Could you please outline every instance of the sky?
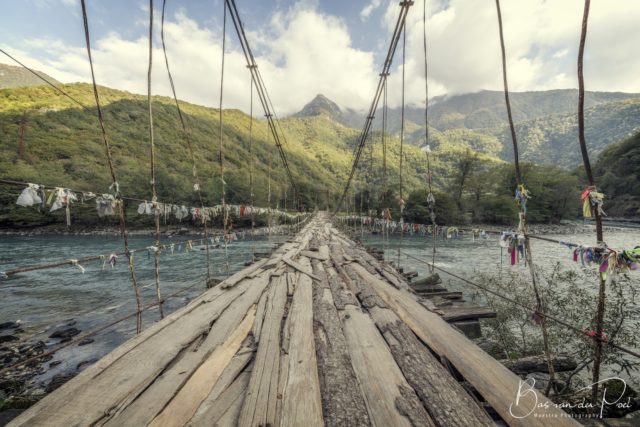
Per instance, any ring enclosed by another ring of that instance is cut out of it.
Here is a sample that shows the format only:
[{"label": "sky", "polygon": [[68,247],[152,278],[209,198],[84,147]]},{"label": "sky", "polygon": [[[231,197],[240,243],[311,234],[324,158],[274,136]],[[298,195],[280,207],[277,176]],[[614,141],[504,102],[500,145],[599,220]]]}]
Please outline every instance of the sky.
[{"label": "sky", "polygon": [[[323,94],[344,108],[368,109],[400,8],[398,0],[236,0],[255,57],[278,115],[296,113],[317,94]],[[427,0],[428,74],[430,96],[502,89],[501,61],[495,2],[491,0]],[[505,0],[501,1],[511,91],[544,90],[577,87],[576,62],[584,0]],[[0,46],[29,66],[46,73],[64,83],[90,81],[79,0],[0,0]],[[197,104],[216,107],[219,103],[223,28],[223,0],[166,0],[165,35],[168,55],[179,98]],[[147,82],[149,0],[87,0],[94,64],[98,84],[145,95]],[[640,29],[640,0],[593,0],[585,56],[586,90],[640,92]],[[416,0],[408,15],[406,31],[405,93],[407,105],[425,105],[423,33],[423,0]],[[250,77],[229,17],[226,40],[223,107],[249,111]],[[159,35],[162,0],[154,0],[153,94],[171,95]],[[401,101],[402,44],[398,46],[389,81],[389,105],[398,106]],[[10,59],[0,54],[0,62],[13,64]]]}]

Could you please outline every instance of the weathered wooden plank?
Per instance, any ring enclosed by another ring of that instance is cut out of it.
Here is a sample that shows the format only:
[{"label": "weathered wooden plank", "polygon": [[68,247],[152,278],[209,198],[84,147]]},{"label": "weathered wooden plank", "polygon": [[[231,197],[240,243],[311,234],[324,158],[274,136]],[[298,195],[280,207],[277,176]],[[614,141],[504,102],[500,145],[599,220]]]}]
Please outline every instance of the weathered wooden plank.
[{"label": "weathered wooden plank", "polygon": [[326,244],[322,244],[318,249],[318,252],[322,258],[325,258],[322,260],[328,260],[329,258],[329,248]]},{"label": "weathered wooden plank", "polygon": [[411,288],[410,287],[406,280],[394,269],[390,267],[386,264],[381,264],[377,269],[382,276],[393,284],[399,289],[407,291]]},{"label": "weathered wooden plank", "polygon": [[318,276],[323,277],[324,275],[324,280],[327,280],[332,293],[334,304],[339,311],[344,309],[347,304],[358,305],[356,298],[352,291],[348,289],[343,280],[341,280],[337,272],[333,267],[328,265],[329,263],[322,264],[318,263],[318,266],[314,265],[314,271],[318,270]]},{"label": "weathered wooden plank", "polygon": [[[408,382],[420,398],[430,416],[437,425],[450,426],[494,426],[493,422],[432,354],[416,337],[414,333],[405,325],[393,311],[380,305],[376,300],[363,293],[357,296],[368,310],[388,345],[394,358]],[[373,292],[368,284],[364,284],[365,289]]]},{"label": "weathered wooden plank", "polygon": [[437,285],[442,283],[441,279],[437,273],[434,273],[428,277],[416,280],[409,285],[413,288],[420,286],[430,286]]},{"label": "weathered wooden plank", "polygon": [[258,343],[261,335],[261,330],[263,323],[266,305],[269,298],[270,292],[264,291],[259,300],[257,306],[256,315],[256,319],[253,326],[252,333],[256,344]]},{"label": "weathered wooden plank", "polygon": [[[500,360],[500,362],[513,372],[520,375],[523,375],[536,372],[540,372],[549,373],[549,368],[546,357],[542,356],[535,356],[525,357],[515,360]],[[557,354],[552,357],[552,361],[555,372],[572,371],[577,368],[577,362],[575,357],[565,354]]]},{"label": "weathered wooden plank", "polygon": [[445,293],[449,290],[443,286],[438,284],[434,285],[414,285],[410,284],[411,289],[415,292],[421,294],[441,293]]},{"label": "weathered wooden plank", "polygon": [[[313,312],[309,309],[313,306],[312,283],[310,278],[304,275],[300,275],[288,317],[288,328],[290,339],[288,353],[288,367],[285,387],[282,396],[283,402],[280,426],[323,426],[322,407],[316,357],[313,328]],[[308,268],[308,261],[303,261],[303,266]]]},{"label": "weathered wooden plank", "polygon": [[300,252],[300,255],[303,256],[310,258],[317,259],[323,261],[327,260],[328,258],[327,256],[323,254],[318,251],[315,252],[311,251],[304,250]]},{"label": "weathered wooden plank", "polygon": [[[105,415],[104,420],[110,419],[105,425],[124,426],[135,426],[149,423],[163,409],[190,377],[193,371],[219,346],[224,342],[227,337],[243,319],[250,307],[258,301],[269,280],[268,272],[260,276],[238,285],[247,288],[245,292],[231,304],[223,307],[223,312],[213,325],[203,341],[195,350],[186,352],[163,370],[160,375],[156,378],[140,392],[133,393],[119,405],[118,411],[112,411],[109,416]],[[154,351],[158,352],[158,346]]]},{"label": "weathered wooden plank", "polygon": [[242,372],[234,381],[219,397],[207,411],[205,416],[195,418],[187,424],[190,427],[209,427],[213,426],[222,427],[227,427],[236,426],[239,415],[244,399],[249,382],[251,372],[248,370]]},{"label": "weathered wooden plank", "polygon": [[287,293],[289,297],[293,296],[297,282],[297,278],[298,274],[290,273],[289,272],[286,276],[287,280]]},{"label": "weathered wooden plank", "polygon": [[415,271],[411,271],[407,272],[403,272],[402,275],[406,279],[411,279],[418,276],[418,273]]},{"label": "weathered wooden plank", "polygon": [[331,426],[345,425],[356,426],[370,426],[370,421],[365,402],[360,387],[355,386],[357,381],[348,351],[340,320],[330,291],[328,281],[313,288],[313,312],[315,344],[318,366],[324,420],[326,425]]},{"label": "weathered wooden plank", "polygon": [[431,300],[435,299],[440,298],[448,300],[461,300],[463,297],[463,293],[458,291],[452,291],[448,292],[443,292],[434,294],[430,294],[420,295]]},{"label": "weathered wooden plank", "polygon": [[210,420],[214,418],[219,410],[217,402],[222,393],[226,391],[246,369],[253,359],[255,351],[255,343],[252,335],[249,335],[240,349],[225,368],[215,385],[205,400],[201,403],[196,412],[188,424],[203,424],[210,425]]},{"label": "weathered wooden plank", "polygon": [[258,426],[275,425],[277,415],[276,413],[278,378],[280,367],[280,336],[287,295],[287,286],[285,276],[275,277],[269,291],[270,296],[266,304],[263,325],[250,381],[243,404],[238,424],[240,426]]},{"label": "weathered wooden plank", "polygon": [[298,263],[286,257],[283,257],[282,261],[284,262],[298,271],[305,274],[311,278],[317,281],[320,281],[320,279],[312,273],[309,269],[305,268]]},{"label": "weathered wooden plank", "polygon": [[[552,403],[542,395],[531,392],[527,394],[522,393],[518,402],[515,401],[520,389],[520,379],[506,368],[449,325],[439,316],[426,309],[410,294],[396,289],[373,276],[360,266],[355,263],[352,267],[371,285],[380,296],[413,331],[425,343],[438,354],[447,358],[455,367],[511,426],[578,426],[575,421],[566,417],[566,413],[554,407]],[[533,414],[542,415],[537,417]],[[549,407],[545,408],[546,403]]]},{"label": "weathered wooden plank", "polygon": [[239,349],[249,333],[255,319],[256,309],[254,305],[247,313],[244,318],[228,337],[221,346],[217,347],[208,359],[198,367],[190,378],[162,411],[148,426],[152,427],[167,427],[185,425],[193,416],[199,407],[214,387],[225,368]]},{"label": "weathered wooden plank", "polygon": [[232,275],[226,279],[219,285],[222,289],[226,289],[234,286],[242,280],[250,275],[259,269],[267,263],[269,259],[263,259],[256,262],[244,269]]},{"label": "weathered wooden plank", "polygon": [[[406,381],[394,359],[387,345],[370,317],[358,308],[352,305],[348,305],[341,316],[347,344],[357,378],[364,395],[370,417],[373,425],[386,426],[412,426],[411,418],[425,419],[430,421],[428,425],[434,426],[415,394]],[[405,396],[401,394],[401,387],[405,387],[412,391]],[[406,413],[409,409],[416,411],[416,415]]]},{"label": "weathered wooden plank", "polygon": [[441,308],[444,313],[442,317],[445,321],[450,322],[483,318],[495,318],[496,314],[494,311],[486,307],[472,306],[468,306],[450,307],[446,306]]},{"label": "weathered wooden plank", "polygon": [[181,356],[184,349],[209,330],[211,322],[217,318],[228,305],[250,288],[252,281],[243,281],[236,287],[226,290],[216,287],[212,289],[194,305],[170,316],[143,334],[143,338],[129,341],[80,375],[24,413],[14,421],[14,425],[82,425],[103,422],[141,393],[163,371],[165,367]]}]

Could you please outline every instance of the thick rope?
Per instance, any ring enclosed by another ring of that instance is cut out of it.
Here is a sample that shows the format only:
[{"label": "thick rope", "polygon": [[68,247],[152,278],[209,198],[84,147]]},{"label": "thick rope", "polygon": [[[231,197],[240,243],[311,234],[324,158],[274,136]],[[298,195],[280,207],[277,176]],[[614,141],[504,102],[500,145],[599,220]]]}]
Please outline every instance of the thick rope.
[{"label": "thick rope", "polygon": [[400,252],[404,237],[404,210],[405,204],[403,190],[403,162],[404,154],[403,150],[404,146],[405,122],[405,75],[406,53],[406,25],[403,29],[402,61],[401,106],[401,121],[400,144],[399,176],[400,214],[400,221],[401,229],[400,242],[398,247],[397,262],[397,267],[400,268]]},{"label": "thick rope", "polygon": [[[250,192],[250,200],[251,212],[250,216],[251,224],[251,231],[252,239],[254,239],[254,233],[255,221],[253,208],[254,204],[254,197],[253,174],[254,165],[253,144],[253,78],[250,78],[250,110],[249,133],[249,149],[250,165],[249,170]],[[253,240],[251,248],[253,261],[255,261],[255,240]]]},{"label": "thick rope", "polygon": [[388,94],[387,77],[385,75],[383,85],[383,99],[382,122],[382,142],[383,164],[383,184],[382,207],[382,215],[385,220],[383,234],[383,250],[386,255],[389,242],[389,221],[388,214],[389,212],[387,204],[388,179],[387,166],[387,155],[386,134],[388,107]]},{"label": "thick rope", "polygon": [[202,215],[202,223],[204,231],[204,235],[206,244],[206,250],[207,286],[209,286],[211,277],[209,239],[209,235],[206,216],[204,214],[205,207],[202,195],[200,181],[196,165],[196,160],[190,135],[187,129],[185,122],[179,103],[172,75],[166,50],[166,45],[164,35],[164,23],[166,4],[167,0],[163,0],[161,20],[161,37],[165,63],[168,76],[180,123],[185,138],[192,163],[193,187],[197,194],[203,214]]},{"label": "thick rope", "polygon": [[225,60],[226,38],[227,3],[224,1],[223,12],[223,23],[221,71],[219,105],[219,167],[221,190],[221,202],[223,209],[223,227],[224,235],[225,263],[225,271],[228,276],[230,271],[228,253],[228,225],[229,217],[226,202],[226,186],[224,168],[224,153],[223,130],[223,98],[224,80]]},{"label": "thick rope", "polygon": [[[537,278],[532,257],[530,241],[526,236],[528,229],[526,218],[526,213],[523,203],[519,203],[519,232],[525,234],[525,259],[530,271],[533,289],[536,301],[536,308],[535,312],[541,314],[541,328],[543,339],[544,349],[550,377],[545,394],[548,395],[551,386],[555,384],[555,372],[552,359],[547,329],[545,324],[546,312],[544,304],[537,285]],[[519,164],[518,146],[516,136],[515,126],[512,118],[507,77],[506,54],[504,41],[502,19],[500,5],[500,0],[496,0],[496,5],[499,28],[500,43],[501,47],[504,90],[505,100],[514,151],[514,160],[516,183],[519,191],[524,191]],[[524,193],[521,197],[525,197]]]},{"label": "thick rope", "polygon": [[149,0],[149,58],[147,78],[147,95],[148,101],[149,123],[150,153],[151,184],[152,194],[152,202],[154,206],[155,228],[155,245],[154,256],[155,278],[155,286],[160,318],[164,318],[164,310],[160,287],[159,261],[160,251],[160,214],[157,203],[157,189],[155,159],[155,146],[153,122],[152,93],[151,95],[152,74],[153,52],[153,15],[154,11],[153,4],[153,0]]},{"label": "thick rope", "polygon": [[85,38],[88,57],[91,73],[94,96],[96,104],[98,120],[100,125],[102,138],[109,168],[112,180],[111,188],[114,196],[118,201],[117,205],[119,217],[121,234],[123,238],[125,254],[129,257],[129,267],[132,285],[136,301],[137,311],[137,334],[141,331],[142,324],[140,295],[132,260],[132,253],[130,253],[128,245],[128,233],[127,233],[125,212],[122,200],[119,197],[119,186],[113,162],[112,154],[105,127],[95,75],[92,59],[89,28],[85,0],[81,0]]},{"label": "thick rope", "polygon": [[[584,113],[584,98],[585,94],[583,69],[584,57],[584,52],[586,41],[590,4],[590,0],[585,0],[578,56],[578,82],[579,86],[578,109],[578,129],[579,141],[586,175],[590,186],[595,190],[596,186],[591,167],[585,136]],[[602,274],[599,274],[599,288],[596,319],[596,332],[600,337],[603,331],[603,327],[605,307],[605,298],[606,282]],[[598,393],[603,346],[601,341],[596,340],[594,351],[594,362],[592,386],[592,400],[596,402]],[[604,247],[602,217],[598,208],[593,209],[596,225],[596,235],[598,247]]]}]

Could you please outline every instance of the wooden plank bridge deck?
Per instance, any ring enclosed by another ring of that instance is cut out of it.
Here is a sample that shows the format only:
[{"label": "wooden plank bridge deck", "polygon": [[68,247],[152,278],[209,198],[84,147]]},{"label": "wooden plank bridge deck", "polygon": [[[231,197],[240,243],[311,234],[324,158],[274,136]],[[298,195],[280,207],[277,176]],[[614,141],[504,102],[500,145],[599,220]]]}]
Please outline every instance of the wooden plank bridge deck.
[{"label": "wooden plank bridge deck", "polygon": [[242,270],[119,347],[18,417],[10,425],[82,426],[87,425],[131,426],[235,426],[339,426],[488,426],[497,424],[484,408],[490,407],[510,426],[578,425],[554,406],[544,407],[547,400],[540,394],[524,393],[516,404],[519,379],[425,305],[395,270],[379,262],[335,229],[325,213],[316,215],[294,239],[282,245],[273,255]]}]

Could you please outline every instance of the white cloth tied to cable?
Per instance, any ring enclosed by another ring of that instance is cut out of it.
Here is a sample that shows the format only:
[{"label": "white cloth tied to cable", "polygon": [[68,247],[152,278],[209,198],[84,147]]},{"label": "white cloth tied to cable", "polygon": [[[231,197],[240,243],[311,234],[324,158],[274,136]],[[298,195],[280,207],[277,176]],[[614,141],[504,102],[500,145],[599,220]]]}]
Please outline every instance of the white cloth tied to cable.
[{"label": "white cloth tied to cable", "polygon": [[118,204],[113,195],[107,194],[102,194],[96,198],[96,207],[99,217],[101,218],[105,216],[110,216],[115,215],[114,207]]},{"label": "white cloth tied to cable", "polygon": [[42,203],[42,198],[38,194],[38,190],[40,189],[40,185],[29,183],[27,187],[22,191],[17,200],[15,204],[25,207],[29,207],[38,204]]},{"label": "white cloth tied to cable", "polygon": [[151,202],[145,202],[147,201],[140,203],[137,210],[138,214],[145,214],[150,215],[154,213],[153,203]]},{"label": "white cloth tied to cable", "polygon": [[52,194],[52,196],[55,195],[55,200],[51,207],[50,212],[52,212],[61,208],[64,207],[66,212],[66,223],[69,228],[71,224],[70,207],[71,203],[78,200],[76,195],[72,191],[68,189],[57,187]]},{"label": "white cloth tied to cable", "polygon": [[181,221],[182,219],[187,217],[189,214],[189,209],[185,206],[180,206],[174,205],[173,207],[174,215],[177,219]]},{"label": "white cloth tied to cable", "polygon": [[71,190],[63,188],[57,187],[54,191],[55,199],[51,207],[50,212],[55,211],[63,207],[68,207],[72,202],[77,201],[77,197]]}]

